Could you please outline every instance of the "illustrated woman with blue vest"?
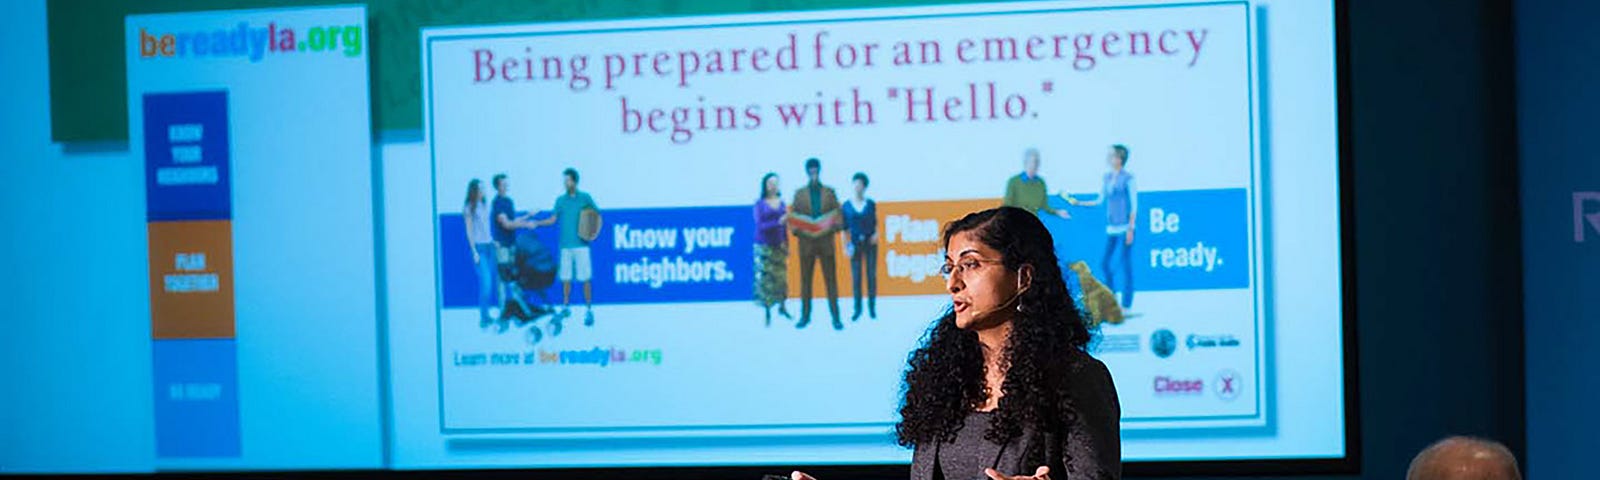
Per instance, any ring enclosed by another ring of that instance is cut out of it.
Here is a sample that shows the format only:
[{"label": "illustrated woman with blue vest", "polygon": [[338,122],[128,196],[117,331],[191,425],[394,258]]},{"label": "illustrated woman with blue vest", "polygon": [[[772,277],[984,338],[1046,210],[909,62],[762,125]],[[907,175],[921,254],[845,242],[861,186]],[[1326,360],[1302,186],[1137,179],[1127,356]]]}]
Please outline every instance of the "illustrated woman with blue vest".
[{"label": "illustrated woman with blue vest", "polygon": [[[867,309],[864,311],[873,319],[877,319],[875,305],[877,285],[878,237],[877,229],[878,218],[875,200],[865,195],[869,180],[865,173],[859,172],[852,177],[854,196],[845,201],[842,209],[847,239],[845,249],[850,261],[854,306],[852,321],[858,320],[863,314],[863,293],[865,293]],[[867,286],[863,292],[863,282]]]},{"label": "illustrated woman with blue vest", "polygon": [[[1125,168],[1129,158],[1129,151],[1126,146],[1118,144],[1110,147],[1107,156],[1107,163],[1110,169],[1103,177],[1099,198],[1089,201],[1080,201],[1063,194],[1069,204],[1080,206],[1096,206],[1104,203],[1106,210],[1106,243],[1102,263],[1106,286],[1121,294],[1121,306],[1126,309],[1132,306],[1135,291],[1132,270],[1132,249],[1134,245],[1138,206],[1135,176]],[[1113,268],[1113,256],[1119,249],[1122,253],[1121,262],[1114,264],[1121,269],[1121,282],[1117,283],[1117,270]]]}]

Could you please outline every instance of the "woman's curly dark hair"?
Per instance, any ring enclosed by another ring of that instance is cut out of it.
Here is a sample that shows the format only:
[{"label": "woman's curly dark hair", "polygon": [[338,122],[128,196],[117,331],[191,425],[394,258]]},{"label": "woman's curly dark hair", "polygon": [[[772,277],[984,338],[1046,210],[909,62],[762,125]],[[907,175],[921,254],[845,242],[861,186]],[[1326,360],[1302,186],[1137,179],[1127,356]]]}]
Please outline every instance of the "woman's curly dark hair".
[{"label": "woman's curly dark hair", "polygon": [[[1005,373],[999,405],[984,438],[1001,444],[1021,435],[1024,424],[1046,429],[1058,429],[1074,415],[1067,392],[1070,369],[1085,356],[1090,333],[1066,286],[1050,234],[1035,214],[1011,206],[972,213],[947,225],[942,237],[945,248],[956,233],[972,232],[980,242],[1001,252],[1004,267],[1014,270],[1025,264],[1033,267],[1032,283],[1018,298],[1019,311],[1012,321],[1012,330],[999,362]],[[895,427],[898,443],[905,446],[953,441],[966,416],[986,402],[982,347],[975,332],[958,329],[953,311],[946,311],[924,336],[923,344],[910,355],[904,381],[900,423]]]}]

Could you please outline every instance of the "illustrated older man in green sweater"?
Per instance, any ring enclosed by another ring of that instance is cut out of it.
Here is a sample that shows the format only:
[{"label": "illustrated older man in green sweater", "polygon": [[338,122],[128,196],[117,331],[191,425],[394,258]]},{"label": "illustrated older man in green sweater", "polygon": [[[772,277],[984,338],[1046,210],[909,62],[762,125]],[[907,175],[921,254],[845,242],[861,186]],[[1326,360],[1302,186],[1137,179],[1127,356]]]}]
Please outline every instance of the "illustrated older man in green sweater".
[{"label": "illustrated older man in green sweater", "polygon": [[1008,180],[1006,187],[1002,205],[1020,208],[1039,214],[1046,214],[1055,215],[1065,219],[1071,218],[1067,211],[1055,209],[1048,204],[1049,196],[1045,182],[1038,174],[1040,156],[1037,149],[1029,148],[1024,155],[1024,171]]}]

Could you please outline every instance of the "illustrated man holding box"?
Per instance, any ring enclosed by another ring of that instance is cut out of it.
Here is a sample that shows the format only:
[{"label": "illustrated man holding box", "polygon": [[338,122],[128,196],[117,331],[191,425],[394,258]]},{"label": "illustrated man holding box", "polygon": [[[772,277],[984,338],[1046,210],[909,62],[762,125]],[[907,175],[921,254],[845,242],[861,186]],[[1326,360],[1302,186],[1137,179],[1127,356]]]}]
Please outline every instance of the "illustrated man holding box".
[{"label": "illustrated man holding box", "polygon": [[559,265],[557,275],[563,286],[563,306],[557,320],[570,316],[570,300],[572,283],[576,281],[582,283],[586,312],[583,323],[587,326],[593,324],[591,277],[592,267],[589,244],[597,236],[600,221],[597,207],[588,193],[577,190],[579,175],[575,169],[569,168],[563,171],[564,193],[556,198],[552,216],[537,222],[541,226],[559,223]]},{"label": "illustrated man holding box", "polygon": [[798,244],[801,279],[802,316],[795,328],[803,328],[809,324],[812,311],[812,284],[814,268],[820,262],[833,325],[836,330],[843,330],[839,312],[837,275],[835,259],[835,236],[842,228],[840,205],[835,190],[820,183],[820,160],[812,157],[804,163],[809,181],[806,185],[797,190],[791,203],[789,222]]}]

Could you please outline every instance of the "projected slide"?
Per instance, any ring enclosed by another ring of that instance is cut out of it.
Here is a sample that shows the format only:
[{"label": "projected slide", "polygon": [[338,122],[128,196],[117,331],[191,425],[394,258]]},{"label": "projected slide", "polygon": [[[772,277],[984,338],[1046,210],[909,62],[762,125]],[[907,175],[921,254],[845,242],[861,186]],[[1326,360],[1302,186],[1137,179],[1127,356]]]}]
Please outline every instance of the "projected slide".
[{"label": "projected slide", "polygon": [[[258,468],[378,466],[376,353],[371,331],[375,321],[372,255],[362,253],[371,242],[370,151],[363,7],[209,12],[128,16],[126,23],[132,152],[143,173],[148,269],[124,273],[147,278],[149,306],[148,348],[154,464],[157,469]],[[331,394],[309,403],[296,398],[295,391],[341,392],[349,400],[333,402]],[[343,428],[328,427],[332,418],[346,418]],[[307,339],[310,330],[329,340]],[[289,414],[298,422],[280,421]]]},{"label": "projected slide", "polygon": [[[434,191],[440,424],[443,433],[700,436],[741,430],[779,436],[816,430],[887,439],[906,354],[946,303],[938,239],[942,224],[968,212],[1005,204],[1035,210],[1052,232],[1059,256],[1103,335],[1095,353],[1110,365],[1121,395],[1125,430],[1263,426],[1273,408],[1264,398],[1255,103],[1250,9],[1239,3],[856,16],[845,14],[663,23],[564,24],[429,30],[425,35],[426,119]],[[529,408],[505,408],[511,398]]]},{"label": "projected slide", "polygon": [[[752,467],[714,473],[838,465],[905,465],[912,453],[894,441],[908,356],[950,306],[940,238],[946,223],[974,211],[1010,205],[1035,213],[1049,231],[1070,291],[1093,325],[1090,353],[1108,365],[1119,396],[1124,461],[1347,459],[1335,2],[1295,0],[1088,0],[912,6],[875,0],[836,10],[769,2],[667,2],[648,18],[624,3],[576,10],[478,0],[450,8],[336,6],[235,10],[196,0],[119,7],[23,0],[2,50],[17,60],[14,161],[0,162],[21,228],[4,264],[19,273],[4,350],[19,361],[0,380],[20,387],[0,420],[0,471],[24,473],[310,470]],[[417,21],[371,29],[396,8]],[[76,143],[80,129],[109,134],[106,142]],[[374,58],[418,45],[414,58]]]}]

